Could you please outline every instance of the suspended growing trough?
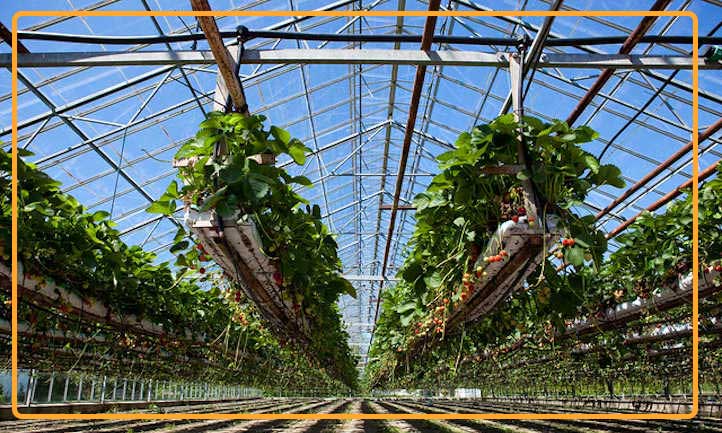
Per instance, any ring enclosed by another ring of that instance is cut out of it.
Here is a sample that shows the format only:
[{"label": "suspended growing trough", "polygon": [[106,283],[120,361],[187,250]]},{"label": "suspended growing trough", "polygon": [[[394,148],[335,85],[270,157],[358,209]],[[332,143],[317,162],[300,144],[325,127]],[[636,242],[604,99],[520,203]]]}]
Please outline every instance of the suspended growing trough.
[{"label": "suspended growing trough", "polygon": [[244,219],[238,214],[230,218],[220,218],[214,211],[198,212],[188,204],[185,215],[185,223],[205,250],[233,281],[237,282],[247,297],[254,302],[259,312],[272,326],[290,339],[304,342],[308,337],[309,326],[308,321],[302,310],[294,307],[293,303],[283,296],[283,289],[274,276],[278,274],[278,268],[275,262],[262,251],[260,236],[254,222],[249,219]]},{"label": "suspended growing trough", "polygon": [[[577,321],[564,332],[563,336],[581,336],[603,330],[616,328],[641,317],[649,311],[663,311],[692,302],[693,286],[693,275],[690,273],[686,275],[677,277],[678,281],[676,286],[667,288],[645,299],[638,298],[633,301],[623,303],[608,309],[597,317],[591,316]],[[698,292],[700,300],[722,290],[722,284],[719,284],[720,278],[720,271],[711,270],[707,272],[700,272]]]},{"label": "suspended growing trough", "polygon": [[502,301],[521,288],[528,277],[534,272],[544,259],[545,253],[550,245],[562,234],[556,231],[556,219],[551,217],[547,218],[546,228],[538,225],[530,225],[526,216],[519,218],[518,223],[508,221],[501,224],[488,244],[484,252],[474,264],[474,268],[482,264],[485,257],[496,255],[503,250],[509,255],[502,261],[488,263],[485,268],[485,272],[476,283],[473,293],[465,303],[451,313],[447,323],[447,332],[451,332],[462,324],[475,321],[494,310]]}]

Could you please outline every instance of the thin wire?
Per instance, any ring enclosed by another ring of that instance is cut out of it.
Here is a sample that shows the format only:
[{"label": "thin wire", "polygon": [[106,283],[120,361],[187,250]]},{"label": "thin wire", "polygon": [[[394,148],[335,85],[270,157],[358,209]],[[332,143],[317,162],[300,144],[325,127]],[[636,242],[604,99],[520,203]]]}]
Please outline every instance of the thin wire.
[{"label": "thin wire", "polygon": [[116,175],[113,192],[110,211],[110,217],[112,220],[114,210],[114,206],[116,197],[122,163],[123,159],[125,145],[126,141],[127,133],[129,126],[126,126],[123,132],[120,155],[120,159],[116,171]]}]

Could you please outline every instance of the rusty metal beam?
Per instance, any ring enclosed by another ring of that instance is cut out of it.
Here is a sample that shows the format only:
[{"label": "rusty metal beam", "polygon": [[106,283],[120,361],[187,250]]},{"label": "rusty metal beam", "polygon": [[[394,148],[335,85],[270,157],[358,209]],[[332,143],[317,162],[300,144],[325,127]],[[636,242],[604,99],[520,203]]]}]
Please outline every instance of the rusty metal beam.
[{"label": "rusty metal beam", "polygon": [[[596,214],[596,219],[598,220],[626,200],[633,194],[681,158],[689,153],[693,148],[693,143],[691,139],[686,145],[681,148],[667,159],[661,163],[650,172],[638,181],[607,206]],[[698,135],[698,141],[701,142],[706,140],[722,128],[722,117],[718,121],[711,125]]]},{"label": "rusty metal beam", "polygon": [[[422,89],[425,79],[426,65],[418,65],[416,71],[408,113],[408,118],[402,148],[392,205],[381,270],[381,276],[385,278],[396,220],[400,197],[402,190],[406,167],[417,116]],[[425,23],[420,50],[425,51],[430,51],[437,20],[437,16],[428,16]],[[374,317],[374,327],[372,332],[371,341],[375,332],[379,311],[382,289],[383,291],[383,279],[380,283]],[[428,10],[437,11],[440,6],[440,0],[430,0]]]},{"label": "rusty metal beam", "polygon": [[[613,75],[614,69],[605,69],[602,72],[584,96],[583,96],[567,118],[567,123],[571,125],[576,122],[592,100],[598,93]],[[645,16],[641,21],[637,27],[629,35],[627,39],[619,50],[619,54],[629,54],[639,41],[656,21],[657,17],[649,16]],[[657,11],[664,10],[671,2],[671,0],[657,0],[649,11]]]},{"label": "rusty metal beam", "polygon": [[[693,179],[689,179],[689,180],[678,186],[648,207],[647,206],[646,211],[653,212],[682,194],[683,191],[693,185]],[[636,220],[644,212],[639,212],[639,213],[625,221],[606,235],[607,239],[610,239],[616,236],[624,230]],[[699,173],[698,178],[699,183],[703,181],[715,173],[718,166],[722,160],[720,160],[706,168],[706,169]]]},{"label": "rusty metal beam", "polygon": [[[231,54],[225,46],[222,39],[214,17],[210,16],[198,16],[197,19],[205,35],[218,66],[218,71],[225,83],[236,111],[246,115],[249,113],[243,89],[239,78],[237,74],[237,65]],[[207,0],[190,0],[193,11],[210,11],[211,8]]]}]

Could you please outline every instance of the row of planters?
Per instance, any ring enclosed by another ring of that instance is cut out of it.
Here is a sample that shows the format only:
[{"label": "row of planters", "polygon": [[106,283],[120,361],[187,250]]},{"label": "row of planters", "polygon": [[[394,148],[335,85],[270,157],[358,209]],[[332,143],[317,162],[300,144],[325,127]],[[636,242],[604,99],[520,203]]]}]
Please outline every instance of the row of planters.
[{"label": "row of planters", "polygon": [[[415,242],[401,273],[402,283],[385,294],[383,312],[371,352],[372,362],[367,373],[370,381],[389,386],[410,386],[427,381],[436,382],[440,376],[452,383],[462,377],[488,378],[490,374],[526,375],[525,361],[547,357],[551,367],[561,354],[585,348],[580,358],[596,371],[638,365],[624,357],[636,359],[650,350],[661,350],[691,339],[681,332],[679,338],[627,346],[624,339],[652,333],[659,333],[688,322],[691,309],[689,303],[692,244],[692,207],[691,196],[670,205],[662,215],[645,214],[616,239],[622,246],[602,260],[606,247],[603,234],[594,229],[593,217],[577,218],[570,213],[559,217],[565,235],[551,249],[545,263],[527,279],[525,285],[491,314],[457,332],[447,335],[444,331],[444,311],[471,288],[478,270],[455,269],[454,293],[434,291],[433,278],[411,284],[408,271],[419,251],[419,241]],[[700,188],[699,222],[701,291],[711,300],[719,298],[722,214],[719,205],[722,201],[722,181],[717,177]],[[573,185],[582,184],[585,189],[569,203],[564,194],[552,196],[563,210],[582,199],[594,184],[606,183],[618,187],[623,186],[616,169],[598,165],[590,154],[582,158],[592,163],[577,172],[578,181],[573,176],[562,182]],[[428,345],[422,356],[408,357],[407,348],[418,334],[428,333],[429,316],[435,333],[442,335],[440,344]],[[599,325],[609,318],[610,311],[635,304],[645,305],[638,312],[602,332]],[[556,146],[544,160],[548,171],[562,170],[569,156],[564,146]],[[446,225],[439,222],[426,225],[433,230],[420,254],[430,256],[436,236],[444,237],[438,228]],[[680,302],[667,303],[666,311],[660,313],[657,301],[670,293],[678,297]],[[534,178],[532,165],[532,179],[539,190],[544,192],[545,183],[554,182],[550,176]],[[581,342],[575,327],[580,323],[589,324],[590,331]],[[447,218],[455,218],[456,203],[447,203],[437,212],[452,213]],[[702,339],[713,347],[719,334],[711,332]],[[562,124],[557,135],[579,135]],[[599,173],[614,173],[611,179],[597,182]],[[708,319],[717,320],[718,312],[710,310],[706,314]],[[541,145],[530,136],[530,152]],[[499,361],[513,356],[517,362],[508,364]],[[423,223],[428,217],[421,211],[417,219]],[[428,303],[430,299],[442,299],[441,304]],[[600,351],[611,354],[611,358],[598,356]],[[458,146],[457,152],[471,153]]]},{"label": "row of planters", "polygon": [[272,164],[280,155],[288,155],[295,164],[302,166],[310,150],[286,131],[274,126],[264,128],[265,116],[213,112],[202,122],[195,138],[182,146],[175,156],[179,170],[182,187],[172,182],[164,195],[147,210],[171,216],[176,210],[176,200],[182,200],[189,230],[200,242],[196,247],[180,237],[170,251],[177,254],[176,266],[197,268],[201,259],[213,259],[228,280],[236,282],[279,338],[304,350],[342,381],[352,385],[356,377],[355,360],[350,352],[337,303],[341,295],[356,295],[353,286],[341,276],[342,265],[337,253],[337,243],[322,221],[320,207],[310,204],[294,190],[312,184],[305,176],[290,176],[285,169]]},{"label": "row of planters", "polygon": [[[177,374],[159,366],[187,362],[195,368],[176,372],[189,378],[213,378],[265,388],[307,384],[323,384],[330,390],[343,390],[354,384],[347,378],[332,377],[317,362],[276,338],[264,324],[257,311],[248,303],[237,285],[218,280],[218,275],[201,267],[173,270],[168,263],[156,263],[155,255],[124,243],[106,211],[89,212],[72,197],[62,192],[59,183],[19,157],[18,162],[18,247],[21,301],[19,308],[21,363],[33,368],[60,369],[80,368],[86,361],[97,371],[141,373],[149,377],[162,377]],[[3,302],[1,306],[4,323],[10,320],[9,280],[11,235],[10,154],[3,151],[0,155],[0,259],[3,271],[1,281]],[[0,351],[9,354],[9,339],[4,339]],[[260,378],[259,371],[268,371],[266,383]],[[103,317],[89,315],[94,311],[105,311]],[[180,242],[185,233],[181,230],[176,237]],[[31,155],[21,150],[21,158]],[[270,374],[281,370],[285,374]]]},{"label": "row of planters", "polygon": [[[622,245],[607,258],[598,272],[583,272],[570,281],[581,295],[577,311],[565,320],[565,328],[555,327],[548,321],[544,330],[531,327],[493,346],[478,349],[474,356],[469,356],[465,374],[499,373],[503,370],[508,375],[528,375],[531,360],[546,359],[556,365],[566,359],[566,370],[574,368],[597,372],[597,380],[608,378],[616,379],[633,371],[643,375],[646,368],[654,368],[661,374],[673,376],[678,372],[689,371],[681,368],[691,355],[691,289],[682,284],[690,281],[692,265],[692,196],[688,195],[670,204],[664,213],[656,215],[645,213],[616,240]],[[722,191],[722,164],[716,177],[699,188],[699,268],[700,317],[699,326],[701,366],[719,372],[720,364],[718,356],[722,341],[722,238],[719,233],[722,226]],[[612,328],[596,326],[592,334],[577,334],[579,321],[603,324],[611,308],[621,309],[634,304],[649,305],[641,314]],[[526,300],[525,307],[515,313],[523,314],[537,304],[548,304],[548,296],[538,292],[535,297]],[[670,308],[657,301],[669,293],[683,296],[684,302]],[[482,366],[481,359],[491,358],[495,361]],[[678,285],[686,291],[674,290]],[[536,368],[534,373],[544,373]]]},{"label": "row of planters", "polygon": [[[514,311],[527,293],[541,291],[561,260],[570,263],[572,273],[598,266],[607,247],[605,236],[595,228],[593,218],[578,216],[572,209],[582,203],[591,189],[604,185],[624,187],[619,168],[602,164],[579,146],[596,138],[598,134],[586,126],[571,128],[560,120],[548,124],[528,116],[518,123],[510,113],[459,136],[454,149],[438,157],[440,173],[434,178],[425,192],[416,196],[416,227],[406,259],[399,272],[400,282],[384,294],[383,305],[370,354],[372,360],[366,373],[372,382],[379,383],[390,380],[402,371],[411,372],[413,366],[421,366],[435,350],[449,344],[455,346],[457,355],[468,344],[482,347],[507,337],[516,327]],[[496,282],[488,277],[491,272],[498,272],[499,264],[507,266],[503,273],[513,283],[502,308],[491,309],[471,322],[449,321],[481,292],[488,298],[486,287]],[[514,261],[524,250],[510,251],[509,244],[515,241],[513,233],[521,228],[523,236],[538,235],[537,245],[523,245],[529,258],[537,261]],[[528,167],[516,173],[488,175],[490,168],[517,165],[520,139],[527,150]],[[528,214],[525,204],[523,181],[531,181],[537,205],[536,215]],[[564,300],[556,307],[566,311],[575,309],[573,293],[554,294]],[[410,348],[425,355],[408,362]],[[455,356],[450,363],[459,363]]]}]

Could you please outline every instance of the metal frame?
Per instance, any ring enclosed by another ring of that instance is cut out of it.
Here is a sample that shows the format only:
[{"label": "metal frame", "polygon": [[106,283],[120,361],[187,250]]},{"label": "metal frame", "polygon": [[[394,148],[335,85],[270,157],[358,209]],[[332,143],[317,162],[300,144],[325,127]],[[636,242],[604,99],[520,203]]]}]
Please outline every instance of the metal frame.
[{"label": "metal frame", "polygon": [[[364,356],[380,286],[394,283],[382,273],[384,260],[388,268],[398,266],[403,246],[413,228],[412,212],[403,212],[390,236],[386,232],[392,214],[382,209],[393,198],[397,208],[409,205],[413,195],[430,181],[433,156],[452,145],[454,134],[509,108],[507,88],[499,92],[498,74],[506,67],[504,55],[468,51],[451,42],[438,42],[427,51],[413,50],[397,41],[386,50],[357,41],[340,47],[339,43],[296,41],[293,49],[279,39],[257,39],[245,51],[240,74],[248,98],[270,91],[273,81],[294,79],[301,89],[254,108],[259,112],[290,114],[274,122],[299,131],[314,150],[302,171],[310,175],[316,186],[302,193],[322,203],[329,225],[337,230],[345,269],[363,296],[345,304],[344,315],[359,353]],[[52,172],[77,164],[92,152],[104,160],[108,166],[67,186],[72,192],[101,191],[110,173],[122,176],[129,184],[108,195],[103,192],[85,204],[97,209],[134,192],[151,201],[154,184],[173,174],[171,169],[138,175],[144,164],[179,145],[187,136],[145,145],[149,152],[120,160],[116,147],[125,135],[129,145],[137,147],[139,138],[194,112],[201,116],[213,104],[213,92],[201,84],[216,71],[211,51],[187,51],[169,43],[164,51],[147,51],[148,45],[135,45],[122,52],[21,53],[21,98],[48,107],[20,117],[20,139],[31,150],[41,147],[47,138],[69,127],[75,137],[56,152],[38,158],[39,167]],[[668,43],[640,45],[633,55],[621,54],[613,47],[576,46],[568,47],[547,46],[544,42],[566,37],[550,18],[538,26],[517,18],[446,17],[438,33],[448,36],[490,34],[505,38],[528,31],[535,40],[527,58],[537,69],[524,77],[531,82],[528,99],[538,92],[552,92],[570,100],[590,93],[587,123],[594,124],[608,117],[621,123],[614,131],[603,130],[600,144],[614,151],[603,157],[623,157],[657,166],[653,176],[628,177],[632,191],[621,199],[600,189],[584,205],[598,214],[601,227],[622,222],[645,208],[638,200],[652,196],[656,202],[678,190],[667,181],[691,176],[690,134],[695,133],[683,119],[689,110],[691,86],[677,71],[692,68],[687,46]],[[345,35],[393,34],[419,34],[420,28],[402,17],[379,20],[297,17],[270,24],[264,29],[303,32],[317,28]],[[51,93],[99,65],[121,77],[130,65],[153,66],[93,93],[64,100]],[[135,234],[161,252],[172,235],[160,217],[139,220],[144,203],[117,212],[125,235]],[[700,137],[700,153],[720,159],[719,108],[722,98],[715,89],[701,87],[699,112],[706,131]],[[664,139],[674,160],[650,156],[624,136],[634,128],[642,128]],[[579,27],[588,21],[634,40],[649,26],[647,21],[633,29],[601,17],[580,19]],[[409,73],[416,64],[430,67],[417,107],[409,106],[409,95],[413,88]],[[314,79],[313,64],[349,64],[347,72],[322,83]],[[600,69],[614,67],[608,87],[595,86],[576,69]],[[172,84],[181,84],[189,94],[178,102],[157,108],[159,97]],[[138,98],[139,104],[130,121],[120,121],[105,114],[116,104],[131,104]],[[152,20],[146,24],[158,35],[179,35],[192,31],[183,25],[168,29],[175,23]],[[491,10],[492,1],[451,0],[439,8]],[[378,0],[366,4],[357,0],[343,0],[325,5],[322,9],[355,8],[373,9],[387,2]],[[25,30],[36,31],[72,24],[73,18],[57,18],[36,24]],[[408,169],[402,178],[396,174],[404,146],[400,138],[408,130]],[[447,88],[454,85],[475,101],[472,108],[457,104]],[[471,65],[490,68],[487,77],[460,76],[454,69],[471,70]],[[345,85],[348,93],[325,104],[317,98]],[[70,66],[37,79],[34,66]],[[400,123],[417,108],[420,120],[413,129]],[[551,9],[574,10],[561,0],[543,0]],[[640,103],[620,95],[627,90],[646,94]],[[659,22],[659,35],[666,35],[676,21]],[[533,101],[527,108],[528,114],[544,117]],[[721,69],[721,64],[699,63],[703,71]],[[391,5],[399,9],[409,8],[408,0],[398,0]],[[9,55],[0,53],[0,66],[9,66]],[[0,138],[10,134],[9,123],[0,128]],[[115,3],[110,0],[91,5],[96,9]],[[388,256],[379,250],[382,242],[390,246]],[[389,179],[402,186],[389,192]],[[229,19],[217,18],[223,31]],[[263,7],[263,2],[254,2],[243,7]],[[681,10],[690,6],[689,0],[677,5]],[[151,10],[152,3],[141,0],[144,8]],[[448,117],[459,118],[455,124],[444,121]],[[715,36],[718,27],[706,36]],[[0,101],[11,99],[6,93]]]}]

